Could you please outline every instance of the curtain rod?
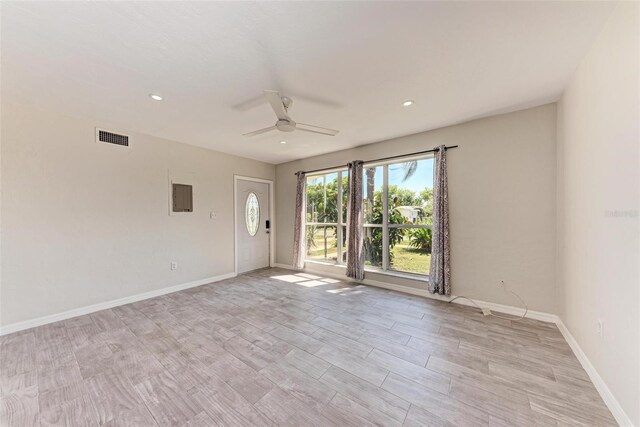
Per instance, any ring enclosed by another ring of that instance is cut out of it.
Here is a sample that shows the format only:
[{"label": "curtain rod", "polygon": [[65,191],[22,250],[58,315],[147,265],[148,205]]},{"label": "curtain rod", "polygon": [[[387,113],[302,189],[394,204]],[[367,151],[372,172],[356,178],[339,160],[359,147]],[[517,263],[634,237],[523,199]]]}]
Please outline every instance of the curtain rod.
[{"label": "curtain rod", "polygon": [[[429,153],[433,152],[438,151],[438,147],[433,149],[427,150],[411,153],[393,156],[375,159],[370,160],[363,162],[366,163],[378,162],[380,161],[389,160],[404,157],[409,157],[417,155]],[[313,170],[305,171],[300,171],[303,173],[307,174],[311,173],[324,171],[326,170],[337,169],[345,167],[347,165],[337,165],[339,166],[327,167]],[[446,146],[445,149],[446,150],[459,147],[455,145],[453,146]],[[295,172],[294,175],[297,175],[299,172]]]}]

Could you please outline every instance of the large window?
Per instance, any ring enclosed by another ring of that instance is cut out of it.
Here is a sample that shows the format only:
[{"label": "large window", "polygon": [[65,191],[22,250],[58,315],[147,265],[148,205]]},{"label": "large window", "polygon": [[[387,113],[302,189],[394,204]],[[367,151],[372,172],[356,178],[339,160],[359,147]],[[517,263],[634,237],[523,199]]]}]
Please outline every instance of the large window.
[{"label": "large window", "polygon": [[[365,165],[363,172],[363,196],[365,265],[366,269],[428,275],[431,252],[431,234],[433,199],[433,156],[418,158],[407,158],[392,162]],[[307,259],[344,263],[345,257],[347,171],[338,171],[307,177]]]},{"label": "large window", "polygon": [[307,207],[306,218],[306,228],[307,248],[306,259],[311,260],[331,261],[341,263],[345,262],[346,215],[347,171],[345,170],[307,177],[306,188],[306,203]]}]

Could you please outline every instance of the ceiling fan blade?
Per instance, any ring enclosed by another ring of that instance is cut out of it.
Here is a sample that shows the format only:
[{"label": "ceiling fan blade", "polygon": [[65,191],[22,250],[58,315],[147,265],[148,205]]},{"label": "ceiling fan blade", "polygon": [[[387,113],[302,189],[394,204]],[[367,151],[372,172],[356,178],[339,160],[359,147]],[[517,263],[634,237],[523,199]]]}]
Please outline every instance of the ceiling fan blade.
[{"label": "ceiling fan blade", "polygon": [[275,130],[276,128],[276,126],[273,126],[265,128],[262,129],[247,133],[243,134],[243,136],[253,136],[268,132],[268,131]]},{"label": "ceiling fan blade", "polygon": [[264,94],[266,98],[270,104],[274,112],[279,120],[290,120],[290,119],[285,108],[280,95],[278,91],[270,90],[265,90]]},{"label": "ceiling fan blade", "polygon": [[[337,130],[331,129],[317,126],[303,123],[296,122],[296,129],[300,130],[307,131],[329,135],[334,136],[338,134],[340,132]],[[312,129],[305,129],[298,126],[304,126],[308,128],[314,128]]]},{"label": "ceiling fan blade", "polygon": [[296,126],[296,130],[313,133],[331,136],[335,136],[337,134],[335,133],[331,133],[318,130],[308,129]]}]

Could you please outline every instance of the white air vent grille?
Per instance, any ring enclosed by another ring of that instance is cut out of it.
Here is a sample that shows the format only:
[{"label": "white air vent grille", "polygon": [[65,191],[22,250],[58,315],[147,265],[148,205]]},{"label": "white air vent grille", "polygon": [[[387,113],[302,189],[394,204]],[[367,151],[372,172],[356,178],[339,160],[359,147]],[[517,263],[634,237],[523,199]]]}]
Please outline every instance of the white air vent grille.
[{"label": "white air vent grille", "polygon": [[129,136],[112,132],[102,129],[96,128],[96,142],[106,143],[128,147],[129,145]]}]

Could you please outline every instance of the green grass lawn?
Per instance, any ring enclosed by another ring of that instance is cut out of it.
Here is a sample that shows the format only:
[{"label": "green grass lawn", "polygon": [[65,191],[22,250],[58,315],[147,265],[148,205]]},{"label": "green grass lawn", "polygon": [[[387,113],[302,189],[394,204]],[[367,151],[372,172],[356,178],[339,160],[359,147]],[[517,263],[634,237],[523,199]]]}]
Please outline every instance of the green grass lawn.
[{"label": "green grass lawn", "polygon": [[409,239],[406,235],[402,241],[394,246],[391,251],[392,255],[392,259],[390,267],[394,270],[399,271],[417,274],[428,274],[430,262],[431,254],[424,251],[412,248],[409,247]]},{"label": "green grass lawn", "polygon": [[335,228],[327,227],[326,232],[326,247],[327,252],[325,258],[325,232],[324,228],[316,228],[313,237],[313,243],[307,249],[307,256],[311,258],[320,259],[333,260],[337,260],[337,241],[335,233]]},{"label": "green grass lawn", "polygon": [[[426,275],[429,271],[431,254],[424,251],[409,247],[409,237],[405,236],[402,241],[395,245],[391,250],[392,258],[390,268],[396,271]],[[327,252],[325,257],[324,240],[324,232],[321,230],[317,230],[313,237],[314,246],[307,248],[307,257],[320,260],[337,260],[336,236],[333,230],[327,229]],[[367,260],[366,265],[372,265]]]}]

